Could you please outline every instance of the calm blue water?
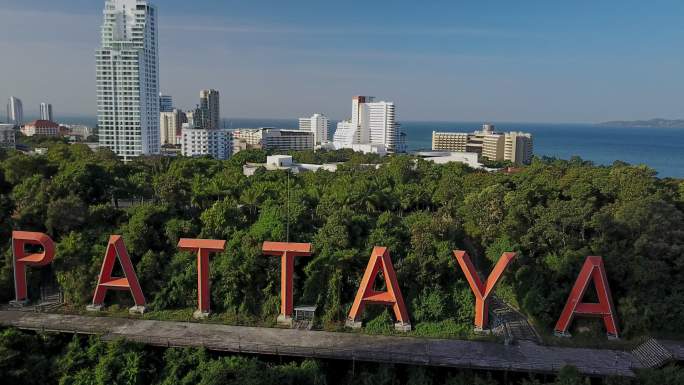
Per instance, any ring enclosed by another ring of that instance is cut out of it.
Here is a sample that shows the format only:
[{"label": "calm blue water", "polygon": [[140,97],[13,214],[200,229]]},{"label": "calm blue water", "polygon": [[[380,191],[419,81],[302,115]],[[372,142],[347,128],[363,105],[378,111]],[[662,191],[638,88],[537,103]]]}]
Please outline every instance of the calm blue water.
[{"label": "calm blue water", "polygon": [[[600,164],[609,165],[618,160],[633,164],[644,164],[658,171],[660,177],[669,177],[684,178],[684,129],[623,128],[598,126],[586,124],[497,123],[497,131],[520,131],[529,132],[534,135],[535,154],[539,156],[549,156],[566,159],[576,156]],[[481,123],[454,122],[402,122],[402,126],[407,135],[409,150],[430,149],[432,131],[445,131],[470,132],[480,128]],[[298,122],[293,119],[225,119],[223,125],[228,128],[271,127],[280,128],[297,128]],[[96,124],[94,118],[64,118],[64,123]],[[331,123],[332,131],[337,123]]]}]

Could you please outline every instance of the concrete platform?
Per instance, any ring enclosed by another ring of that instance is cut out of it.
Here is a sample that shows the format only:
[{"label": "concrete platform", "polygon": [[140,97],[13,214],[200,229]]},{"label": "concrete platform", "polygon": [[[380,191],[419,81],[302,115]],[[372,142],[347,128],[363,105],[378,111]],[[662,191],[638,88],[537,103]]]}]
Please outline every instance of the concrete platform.
[{"label": "concrete platform", "polygon": [[0,311],[0,325],[29,330],[101,335],[108,340],[119,338],[162,347],[203,347],[210,350],[226,352],[375,362],[536,373],[557,373],[564,365],[573,365],[583,374],[593,376],[634,376],[633,370],[644,367],[631,353],[614,350],[571,348],[541,346],[532,342],[522,341],[517,345],[506,346],[502,344],[485,342],[402,337],[372,336],[354,333],[339,333],[286,329],[244,327],[198,323],[177,322],[20,312],[16,311]]}]

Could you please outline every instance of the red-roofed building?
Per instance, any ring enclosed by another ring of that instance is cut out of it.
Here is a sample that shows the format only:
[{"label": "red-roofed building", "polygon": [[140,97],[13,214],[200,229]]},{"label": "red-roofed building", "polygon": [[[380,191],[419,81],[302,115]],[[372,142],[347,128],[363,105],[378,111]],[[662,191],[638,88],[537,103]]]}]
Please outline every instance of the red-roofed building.
[{"label": "red-roofed building", "polygon": [[60,128],[58,124],[50,121],[44,120],[36,120],[35,122],[29,123],[25,125],[21,128],[21,132],[26,136],[60,136]]}]

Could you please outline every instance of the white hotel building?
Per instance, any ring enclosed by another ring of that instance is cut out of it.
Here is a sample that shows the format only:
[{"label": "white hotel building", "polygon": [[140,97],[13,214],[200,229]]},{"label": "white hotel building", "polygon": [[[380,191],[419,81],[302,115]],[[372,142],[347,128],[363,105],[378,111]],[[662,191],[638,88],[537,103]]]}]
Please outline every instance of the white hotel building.
[{"label": "white hotel building", "polygon": [[216,159],[223,160],[229,159],[232,154],[233,144],[233,137],[229,129],[209,129],[187,128],[182,128],[181,147],[181,154],[187,157],[210,156]]},{"label": "white hotel building", "polygon": [[160,129],[159,125],[160,113],[158,63],[158,29],[156,8],[147,1],[141,0],[107,0],[103,11],[104,19],[101,32],[102,44],[96,55],[97,63],[97,97],[100,146],[109,148],[126,161],[138,156],[160,153]]},{"label": "white hotel building", "polygon": [[325,116],[321,114],[315,114],[309,118],[299,118],[299,129],[305,131],[309,131],[313,132],[314,136],[314,144],[319,145],[328,142],[329,123],[329,119]]},{"label": "white hotel building", "polygon": [[387,152],[392,153],[405,151],[401,134],[396,119],[396,108],[394,103],[382,101],[376,102],[373,97],[363,96],[354,96],[352,107],[352,119],[338,123],[333,140],[333,145],[336,149],[345,148],[351,148],[357,151],[381,153]]}]

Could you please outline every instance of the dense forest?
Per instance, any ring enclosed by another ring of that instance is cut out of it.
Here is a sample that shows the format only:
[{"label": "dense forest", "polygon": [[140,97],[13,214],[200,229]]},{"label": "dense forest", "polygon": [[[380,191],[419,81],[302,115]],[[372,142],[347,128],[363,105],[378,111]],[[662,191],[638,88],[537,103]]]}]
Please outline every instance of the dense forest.
[{"label": "dense forest", "polygon": [[[124,164],[108,151],[92,152],[87,146],[52,143],[46,155],[31,156],[16,152],[0,154],[0,246],[0,300],[7,301],[13,297],[10,230],[44,231],[55,240],[58,249],[52,270],[70,308],[82,310],[92,296],[110,233],[123,235],[151,310],[158,317],[188,314],[196,307],[196,266],[194,254],[176,250],[179,237],[227,239],[227,251],[211,256],[211,300],[215,318],[232,323],[269,325],[275,321],[279,303],[279,259],[261,255],[262,241],[297,241],[313,243],[313,257],[297,259],[295,302],[318,305],[318,326],[330,330],[341,330],[374,245],[389,247],[416,335],[467,337],[472,331],[474,297],[451,252],[455,249],[467,250],[485,276],[504,250],[520,253],[497,288],[498,295],[536,321],[542,331],[550,333],[587,255],[603,255],[623,335],[630,338],[646,335],[681,335],[684,310],[684,181],[657,178],[652,169],[618,163],[606,168],[581,160],[536,159],[532,165],[515,174],[482,172],[457,163],[438,165],[404,156],[381,158],[345,152],[294,153],[295,159],[306,162],[345,161],[336,173],[323,171],[294,175],[263,170],[248,178],[242,175],[243,163],[265,161],[264,151],[241,152],[227,162],[203,158],[144,158]],[[366,313],[366,332],[388,332],[392,327],[388,311],[371,307]],[[601,321],[588,319],[574,322],[590,335],[606,337]],[[44,269],[28,269],[32,293],[45,278]],[[106,302],[124,307],[132,301],[127,293],[111,293]]]},{"label": "dense forest", "polygon": [[648,370],[640,372],[635,379],[620,378],[594,379],[583,378],[573,367],[563,368],[558,377],[508,373],[487,373],[436,368],[398,366],[314,360],[292,361],[213,354],[201,349],[154,349],[121,341],[104,342],[95,337],[90,338],[61,335],[37,335],[6,329],[0,331],[0,377],[4,385],[181,385],[402,385],[514,385],[588,385],[592,384],[619,385],[678,385],[684,383],[684,371],[673,366],[660,370]]}]

